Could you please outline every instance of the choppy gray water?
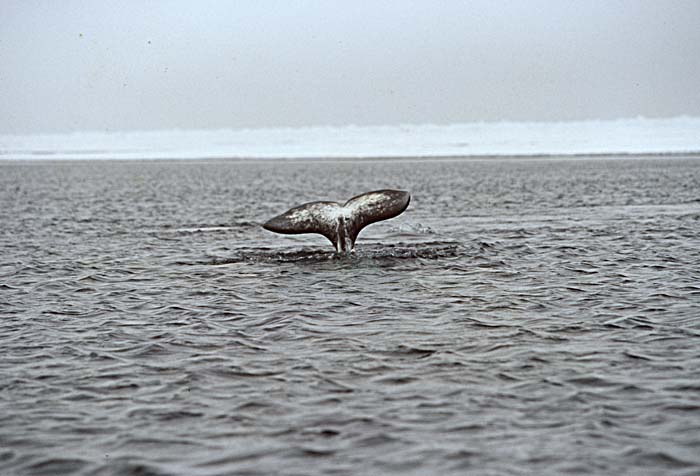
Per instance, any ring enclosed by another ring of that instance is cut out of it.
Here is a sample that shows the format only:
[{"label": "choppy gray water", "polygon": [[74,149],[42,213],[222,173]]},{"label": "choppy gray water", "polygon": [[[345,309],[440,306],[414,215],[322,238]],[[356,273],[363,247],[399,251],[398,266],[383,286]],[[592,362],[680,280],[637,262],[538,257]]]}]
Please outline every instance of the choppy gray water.
[{"label": "choppy gray water", "polygon": [[[700,475],[700,162],[699,158],[609,159],[331,162],[41,162],[0,164],[0,475],[454,474],[601,474]],[[341,200],[379,187],[411,190],[412,204],[401,217],[364,229],[355,256],[337,259],[324,238],[273,235],[258,224],[296,204],[317,199]]]}]

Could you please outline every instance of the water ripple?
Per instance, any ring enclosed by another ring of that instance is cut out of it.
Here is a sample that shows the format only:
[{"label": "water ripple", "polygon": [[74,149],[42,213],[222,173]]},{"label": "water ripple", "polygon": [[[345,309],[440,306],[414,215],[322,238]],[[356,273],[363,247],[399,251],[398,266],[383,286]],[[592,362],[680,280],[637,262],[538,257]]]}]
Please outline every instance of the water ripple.
[{"label": "water ripple", "polygon": [[[699,340],[700,336],[700,163],[697,159],[611,160],[450,161],[185,163],[135,162],[0,164],[0,190],[0,247],[0,340],[4,350],[0,365],[0,466],[3,474],[129,475],[320,474],[697,474],[700,470]],[[258,224],[284,207],[319,198],[336,199],[387,186],[411,190],[414,198],[405,215],[364,229],[354,254],[338,257],[323,237],[270,235]]]}]

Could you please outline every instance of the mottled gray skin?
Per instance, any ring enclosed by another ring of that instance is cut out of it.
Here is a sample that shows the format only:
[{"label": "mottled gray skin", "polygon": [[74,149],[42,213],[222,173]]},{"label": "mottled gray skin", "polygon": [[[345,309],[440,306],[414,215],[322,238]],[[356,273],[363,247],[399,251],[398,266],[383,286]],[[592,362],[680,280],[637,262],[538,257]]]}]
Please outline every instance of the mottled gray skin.
[{"label": "mottled gray skin", "polygon": [[352,198],[342,205],[338,203],[322,201],[307,203],[293,208],[288,211],[269,220],[262,226],[267,230],[278,233],[287,234],[318,233],[329,239],[334,246],[337,252],[350,252],[354,251],[355,242],[359,233],[363,228],[372,223],[392,218],[400,214],[408,207],[410,200],[410,194],[404,191],[392,190],[380,190],[363,194]]}]

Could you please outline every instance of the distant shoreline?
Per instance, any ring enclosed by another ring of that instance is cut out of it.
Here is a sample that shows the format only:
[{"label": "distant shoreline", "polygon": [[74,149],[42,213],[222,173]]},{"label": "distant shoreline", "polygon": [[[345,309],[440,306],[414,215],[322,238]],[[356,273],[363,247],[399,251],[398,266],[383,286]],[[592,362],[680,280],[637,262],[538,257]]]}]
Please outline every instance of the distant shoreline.
[{"label": "distant shoreline", "polygon": [[18,158],[4,157],[0,151],[0,163],[4,164],[13,163],[33,164],[52,162],[203,162],[348,162],[366,162],[389,161],[405,162],[418,161],[480,161],[503,160],[556,160],[579,159],[643,159],[666,158],[700,159],[700,150],[683,152],[641,152],[626,153],[622,152],[600,153],[542,154],[489,154],[467,155],[414,155],[343,157],[237,157],[206,157],[140,158],[136,157],[130,158],[117,157],[113,158],[65,157],[52,158],[49,154],[26,158]]}]

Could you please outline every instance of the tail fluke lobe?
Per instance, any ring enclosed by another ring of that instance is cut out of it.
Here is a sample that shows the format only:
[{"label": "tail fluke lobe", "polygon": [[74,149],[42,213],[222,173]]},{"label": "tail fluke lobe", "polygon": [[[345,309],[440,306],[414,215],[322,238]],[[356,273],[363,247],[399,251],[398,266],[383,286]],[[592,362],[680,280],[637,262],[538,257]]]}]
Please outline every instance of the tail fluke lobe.
[{"label": "tail fluke lobe", "polygon": [[340,205],[334,202],[311,202],[293,208],[269,220],[263,224],[263,228],[269,231],[284,234],[293,234],[316,233],[323,235],[335,244],[336,228],[336,217],[340,212]]},{"label": "tail fluke lobe", "polygon": [[354,250],[354,244],[360,231],[369,224],[395,217],[403,212],[407,208],[410,201],[410,194],[404,191],[390,190],[381,190],[363,194],[352,198],[343,205],[333,202],[311,202],[295,207],[284,213],[275,217],[263,224],[263,228],[270,231],[286,234],[317,233],[323,235],[331,241],[338,252],[348,252]]},{"label": "tail fluke lobe", "polygon": [[352,198],[345,203],[344,208],[349,210],[350,224],[349,230],[352,242],[354,243],[361,230],[365,227],[376,222],[389,219],[399,215],[408,207],[410,200],[410,194],[404,191],[390,190],[383,190],[379,191],[369,192]]}]

